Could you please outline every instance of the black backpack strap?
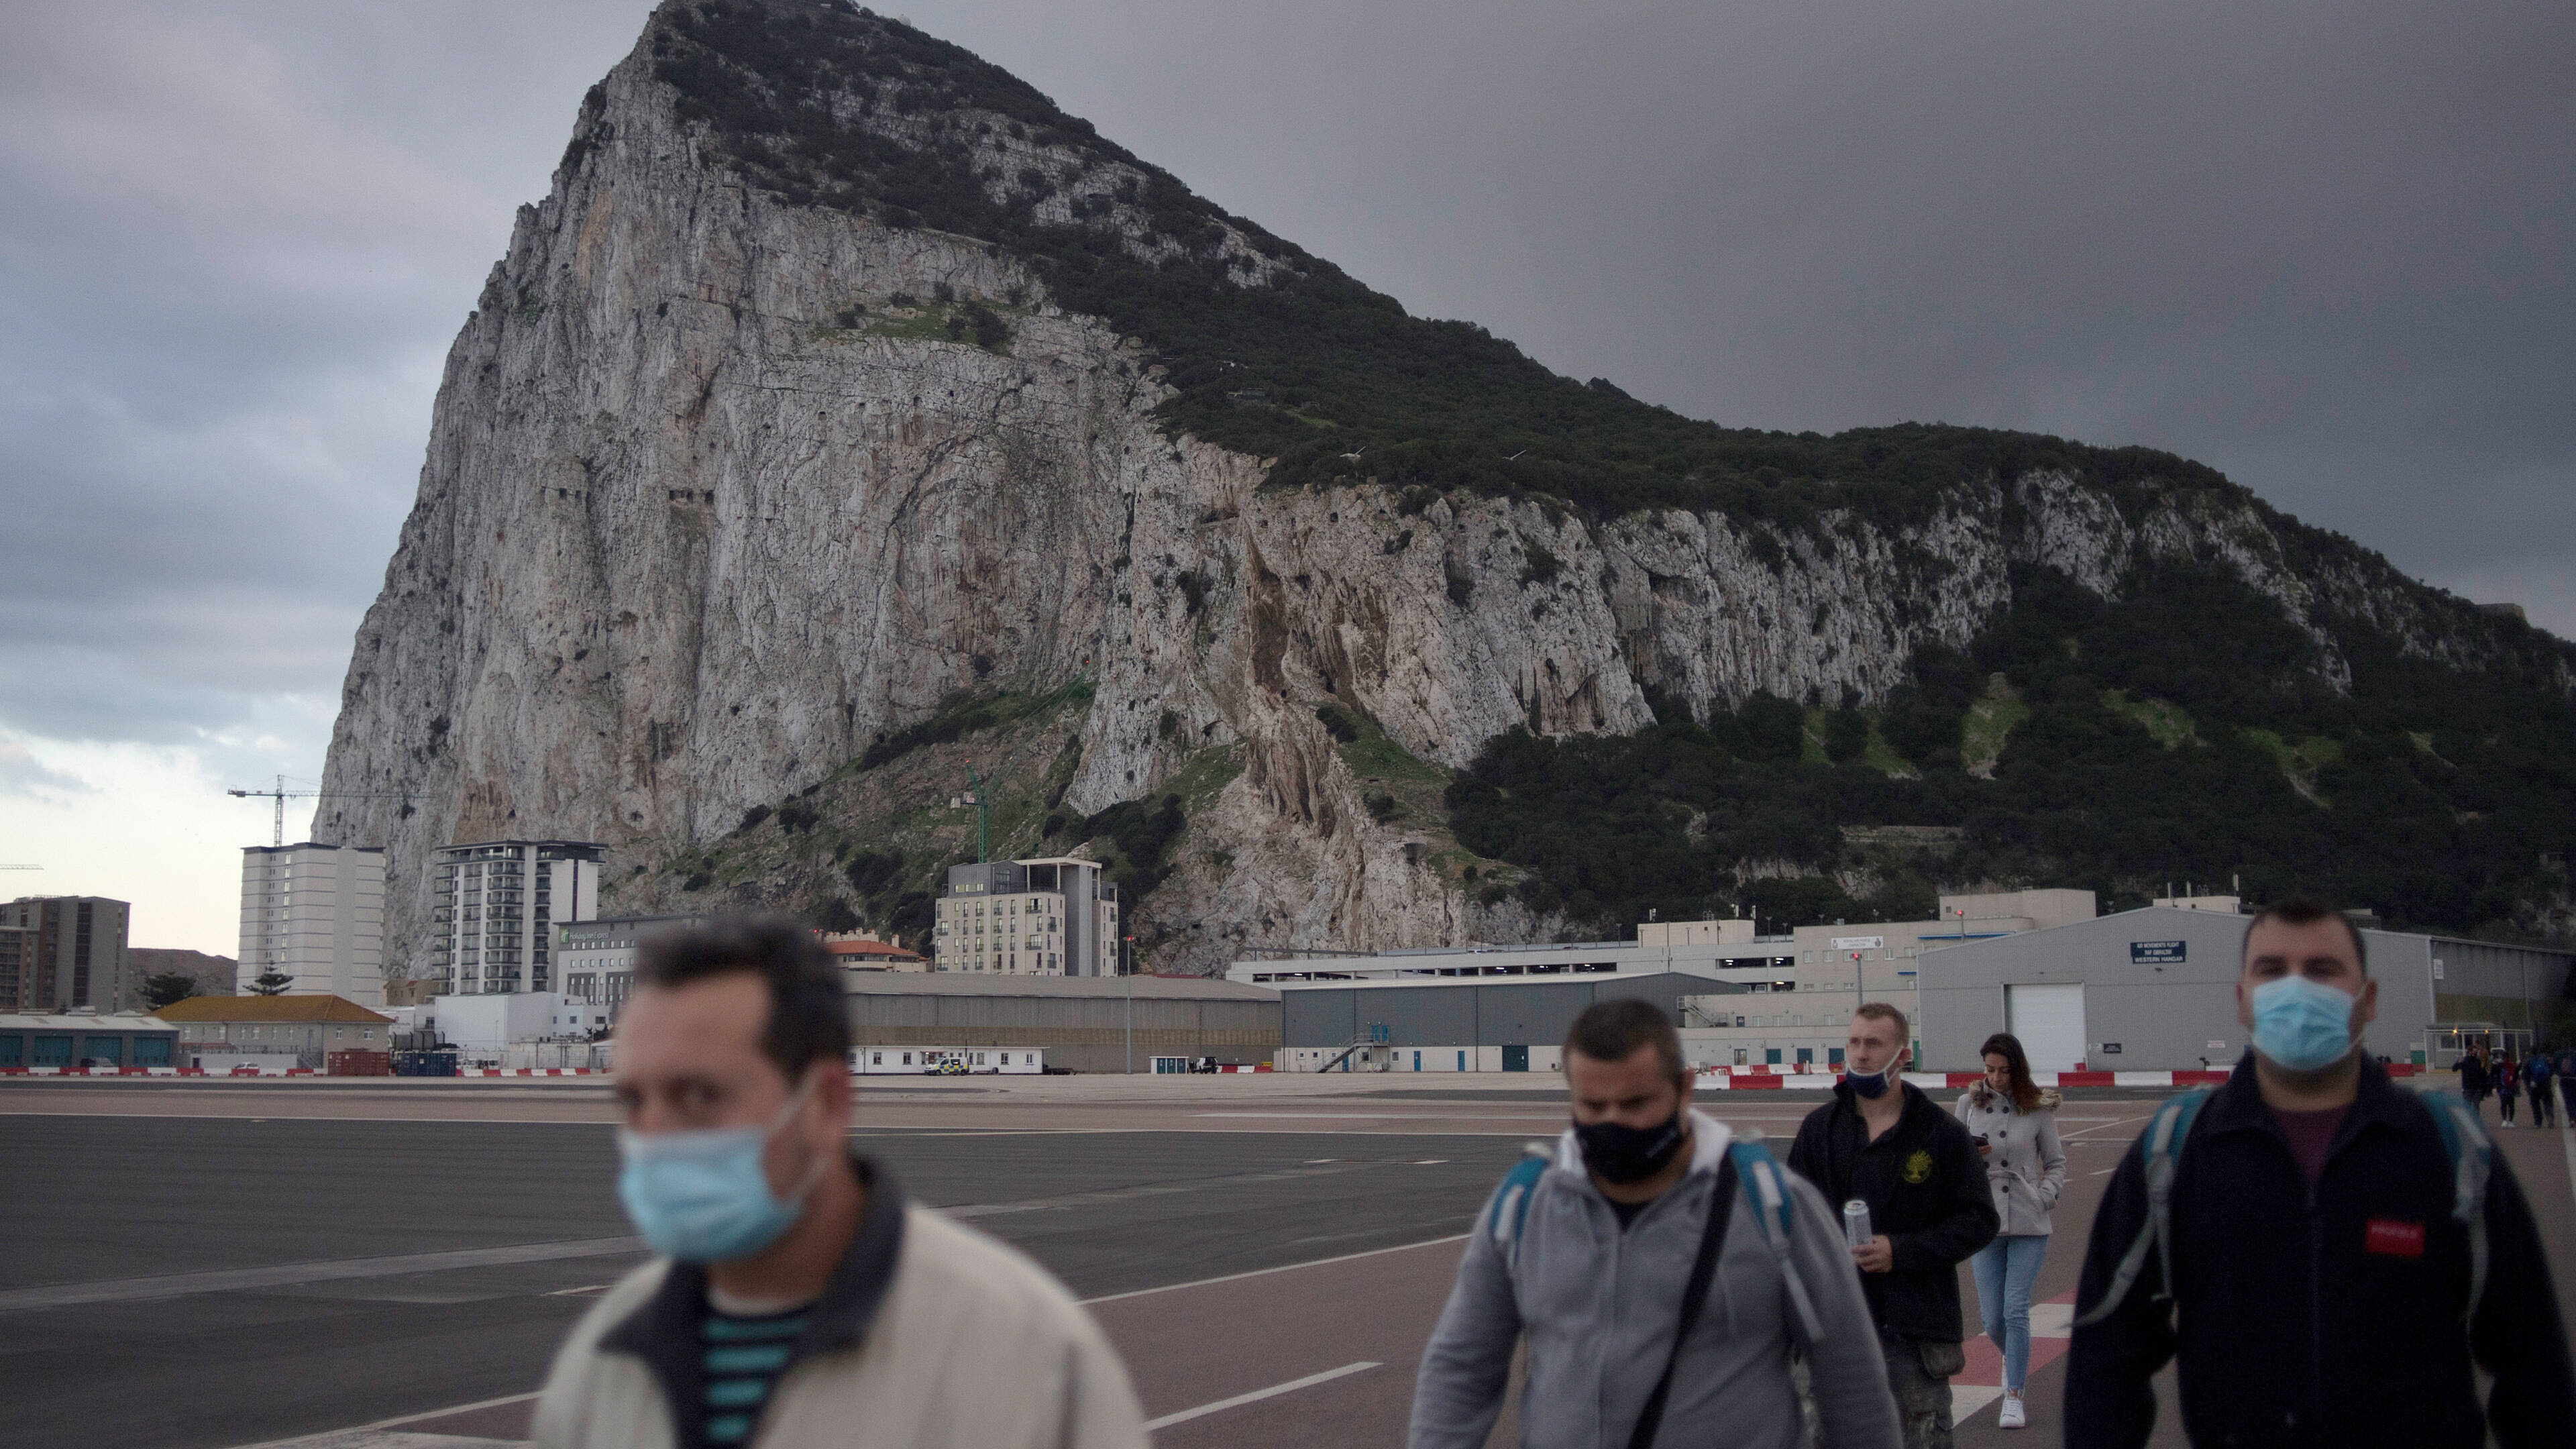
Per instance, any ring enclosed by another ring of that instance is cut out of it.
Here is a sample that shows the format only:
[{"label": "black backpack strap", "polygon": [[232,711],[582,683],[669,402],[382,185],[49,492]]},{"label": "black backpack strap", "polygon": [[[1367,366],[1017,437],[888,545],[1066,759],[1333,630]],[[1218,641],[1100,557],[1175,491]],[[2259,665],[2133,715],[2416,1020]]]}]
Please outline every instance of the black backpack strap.
[{"label": "black backpack strap", "polygon": [[1665,1366],[1629,1438],[1629,1449],[1649,1449],[1659,1429],[1681,1349],[1704,1306],[1734,1211],[1738,1180],[1731,1153],[1721,1156],[1700,1242],[1685,1288],[1678,1321]]}]

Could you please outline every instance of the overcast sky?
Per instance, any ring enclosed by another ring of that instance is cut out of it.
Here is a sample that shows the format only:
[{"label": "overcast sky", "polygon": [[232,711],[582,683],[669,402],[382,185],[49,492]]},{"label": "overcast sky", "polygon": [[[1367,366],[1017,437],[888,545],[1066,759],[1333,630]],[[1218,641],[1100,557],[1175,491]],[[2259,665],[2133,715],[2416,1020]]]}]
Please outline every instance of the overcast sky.
[{"label": "overcast sky", "polygon": [[[1731,425],[1827,430],[1917,418],[2167,447],[2215,465],[2289,511],[2382,550],[2415,575],[2576,633],[2576,7],[2557,3],[2087,3],[1378,0],[1220,7],[1167,0],[910,0],[902,14],[1016,72],[1150,161],[1429,315],[1476,319],[1556,369]],[[541,197],[584,89],[629,49],[649,7],[633,0],[396,4],[0,0],[0,759],[0,862],[45,864],[6,885],[134,899],[137,944],[234,950],[239,846],[267,840],[267,809],[221,788],[318,774],[354,627],[373,595],[416,480],[439,363],[522,203]]]}]

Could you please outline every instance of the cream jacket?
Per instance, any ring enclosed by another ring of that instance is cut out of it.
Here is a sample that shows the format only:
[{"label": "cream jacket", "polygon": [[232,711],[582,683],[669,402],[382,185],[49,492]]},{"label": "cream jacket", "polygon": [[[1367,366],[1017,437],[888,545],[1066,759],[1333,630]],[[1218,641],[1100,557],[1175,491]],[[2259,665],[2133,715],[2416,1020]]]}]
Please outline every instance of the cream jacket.
[{"label": "cream jacket", "polygon": [[[1056,1280],[1017,1251],[925,1207],[908,1205],[888,1173],[861,1159],[870,1187],[870,1208],[847,1258],[809,1317],[809,1326],[753,1433],[754,1449],[1145,1449],[1141,1410],[1122,1365],[1089,1315]],[[536,1413],[535,1443],[545,1449],[681,1449],[697,1435],[675,1432],[673,1397],[696,1398],[705,1270],[658,1259],[628,1274],[581,1320],[559,1351]]]}]

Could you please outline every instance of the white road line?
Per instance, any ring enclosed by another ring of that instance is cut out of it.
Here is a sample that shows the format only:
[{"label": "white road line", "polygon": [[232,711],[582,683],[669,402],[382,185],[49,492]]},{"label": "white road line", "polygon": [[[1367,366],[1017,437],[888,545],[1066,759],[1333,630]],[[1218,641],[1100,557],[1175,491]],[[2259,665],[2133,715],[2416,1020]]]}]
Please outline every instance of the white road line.
[{"label": "white road line", "polygon": [[2576,1195],[2576,1122],[2571,1122],[2563,1111],[2560,1118],[2561,1126],[2562,1147],[2568,1167],[2571,1195]]},{"label": "white road line", "polygon": [[511,1265],[605,1256],[641,1255],[646,1251],[639,1237],[616,1237],[333,1260],[308,1261],[248,1268],[54,1284],[0,1291],[0,1313],[110,1302],[143,1301],[198,1294],[405,1275],[473,1267]]},{"label": "white road line", "polygon": [[[284,1446],[312,1444],[321,1441],[344,1443],[352,1437],[372,1434],[446,1416],[529,1401],[540,1397],[539,1392],[531,1391],[405,1415],[353,1427],[283,1440],[265,1441],[242,1449],[280,1449]],[[471,1439],[458,1439],[459,1443],[490,1442]]]},{"label": "white road line", "polygon": [[2120,1118],[2092,1127],[2079,1129],[2075,1132],[2061,1133],[2061,1137],[2076,1137],[2131,1123],[2147,1121],[2152,1117],[2152,1112],[2136,1116]]},{"label": "white road line", "polygon": [[1267,1268],[1223,1275],[1153,1288],[1110,1294],[1082,1300],[1084,1307],[1271,1275],[1463,1241],[1470,1235],[1462,1233],[1435,1239]]},{"label": "white road line", "polygon": [[1240,1406],[1297,1391],[1382,1366],[1379,1362],[1362,1361],[1150,1420],[1143,1427],[1149,1432]]},{"label": "white road line", "polygon": [[2117,1171],[2116,1167],[2093,1171],[2087,1175],[2107,1175]]}]

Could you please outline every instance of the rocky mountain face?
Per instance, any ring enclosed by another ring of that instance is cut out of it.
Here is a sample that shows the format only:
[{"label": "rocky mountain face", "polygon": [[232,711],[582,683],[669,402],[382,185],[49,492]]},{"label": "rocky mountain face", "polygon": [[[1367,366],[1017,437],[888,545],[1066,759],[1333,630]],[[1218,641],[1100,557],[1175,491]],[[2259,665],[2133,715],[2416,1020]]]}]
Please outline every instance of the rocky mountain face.
[{"label": "rocky mountain face", "polygon": [[[325,800],[315,838],[389,846],[389,958],[417,971],[431,848],[456,839],[574,837],[613,843],[619,908],[764,902],[883,915],[970,845],[951,770],[865,763],[872,749],[984,700],[1054,700],[1025,741],[1010,848],[1070,850],[1119,803],[1188,795],[1180,835],[1125,850],[1156,969],[1216,970],[1245,942],[1377,948],[1514,937],[1552,924],[1482,890],[1440,814],[1437,784],[1499,734],[1617,735],[1753,697],[1873,704],[1903,686],[1926,644],[1965,650],[2011,601],[2017,568],[2047,567],[2110,599],[2156,559],[2224,567],[2317,643],[2320,677],[2342,685],[2353,630],[2425,660],[2476,668],[2519,649],[2481,615],[2179,460],[2058,445],[1923,444],[1936,430],[1890,430],[1856,442],[1728,433],[1545,374],[1473,328],[1415,322],[1319,261],[1206,204],[980,61],[866,11],[779,1],[657,10],[637,48],[588,96],[551,192],[519,221],[446,360],[416,504],[355,646],[323,788],[415,792],[416,801]],[[1278,354],[1298,309],[1453,348],[1534,401],[1527,445],[1469,415],[1418,424],[1399,384],[1335,392],[1341,371]],[[914,821],[899,880],[870,887],[846,868],[901,818]],[[1595,468],[1594,432],[1625,427],[1701,441]],[[818,833],[745,818],[795,799],[833,803]],[[926,746],[968,769],[974,730]]]}]

